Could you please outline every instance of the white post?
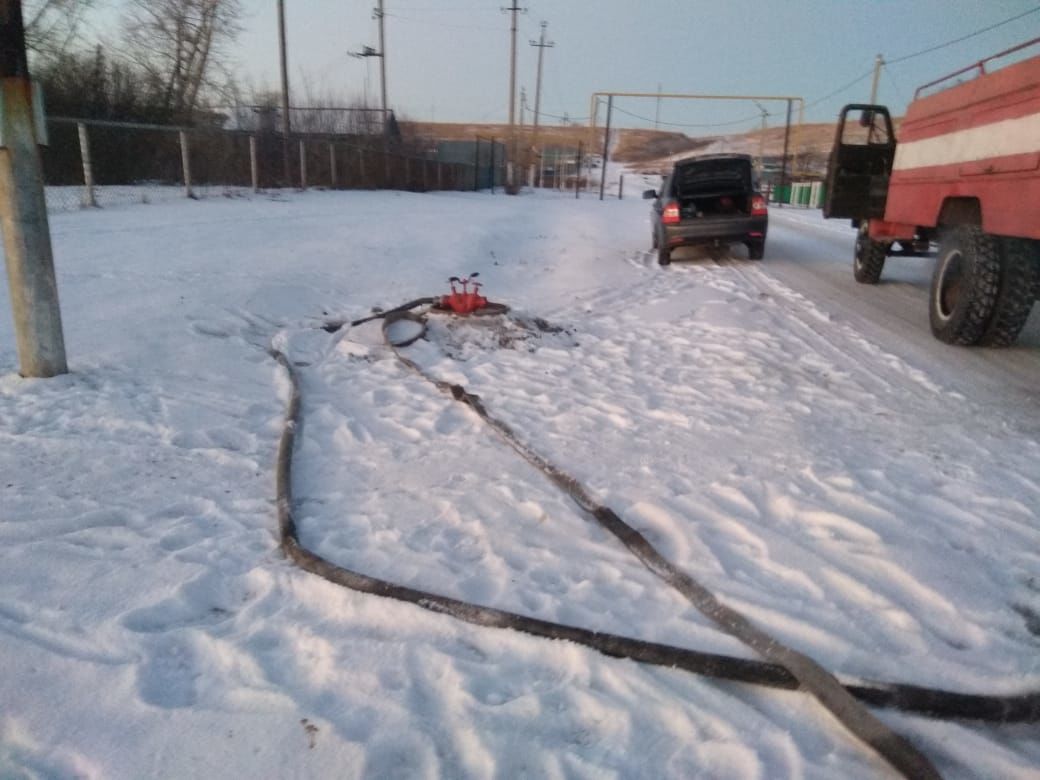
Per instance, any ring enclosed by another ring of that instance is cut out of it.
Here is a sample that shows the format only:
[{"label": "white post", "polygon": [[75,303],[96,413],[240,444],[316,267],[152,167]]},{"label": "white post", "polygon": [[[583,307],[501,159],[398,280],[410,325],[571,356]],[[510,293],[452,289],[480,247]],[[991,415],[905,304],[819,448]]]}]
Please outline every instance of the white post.
[{"label": "white post", "polygon": [[259,174],[257,148],[257,141],[255,136],[250,136],[249,140],[251,175],[252,188],[254,193],[259,192]]},{"label": "white post", "polygon": [[94,181],[90,151],[88,131],[86,125],[82,123],[78,123],[78,131],[80,147],[84,176],[84,192],[81,200],[83,207],[97,207],[96,193],[94,187]]},{"label": "white post", "polygon": [[186,198],[194,198],[192,187],[190,165],[190,154],[188,137],[186,132],[182,130],[179,133],[182,161],[182,171]]}]

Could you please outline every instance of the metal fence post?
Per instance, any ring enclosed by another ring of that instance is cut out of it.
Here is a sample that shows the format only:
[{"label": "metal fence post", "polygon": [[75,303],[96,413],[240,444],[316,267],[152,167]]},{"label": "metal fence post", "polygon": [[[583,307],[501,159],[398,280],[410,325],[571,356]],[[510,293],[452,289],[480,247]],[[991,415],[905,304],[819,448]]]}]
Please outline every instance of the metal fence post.
[{"label": "metal fence post", "polygon": [[85,207],[98,207],[94,186],[94,180],[90,150],[88,130],[85,124],[77,123],[84,178],[84,190],[81,203]]},{"label": "metal fence post", "polygon": [[251,170],[251,181],[254,194],[259,192],[259,173],[257,147],[257,141],[256,137],[251,135],[249,138],[250,162]]},{"label": "metal fence post", "polygon": [[411,171],[410,158],[406,156],[404,158],[404,190],[412,190],[411,175]]},{"label": "metal fence post", "polygon": [[192,186],[190,164],[190,153],[188,137],[186,131],[180,130],[179,134],[182,162],[182,171],[186,198],[193,198],[195,197],[192,191]]},{"label": "metal fence post", "polygon": [[390,168],[390,162],[388,154],[386,141],[384,137],[383,148],[383,188],[388,190],[391,181]]},{"label": "metal fence post", "polygon": [[302,137],[299,141],[300,174],[300,186],[301,190],[307,190],[307,174],[305,141]]},{"label": "metal fence post", "polygon": [[333,141],[329,141],[330,174],[330,184],[331,188],[336,189],[338,184],[337,180],[336,157],[335,145]]},{"label": "metal fence post", "polygon": [[624,174],[620,174],[619,182],[618,199],[621,200],[623,199]]},{"label": "metal fence post", "polygon": [[495,159],[496,155],[495,150],[495,138],[492,136],[490,144],[491,155],[490,160],[490,188],[491,194],[495,194]]},{"label": "metal fence post", "polygon": [[428,161],[425,157],[422,159],[423,189],[424,192],[428,191]]},{"label": "metal fence post", "polygon": [[479,158],[480,140],[478,137],[475,141],[474,170],[474,191],[479,190]]},{"label": "metal fence post", "polygon": [[360,184],[361,188],[367,188],[367,184],[365,168],[365,161],[364,148],[358,148],[359,164],[359,170]]},{"label": "metal fence post", "polygon": [[443,190],[443,163],[438,160],[436,169],[437,171],[437,190]]}]

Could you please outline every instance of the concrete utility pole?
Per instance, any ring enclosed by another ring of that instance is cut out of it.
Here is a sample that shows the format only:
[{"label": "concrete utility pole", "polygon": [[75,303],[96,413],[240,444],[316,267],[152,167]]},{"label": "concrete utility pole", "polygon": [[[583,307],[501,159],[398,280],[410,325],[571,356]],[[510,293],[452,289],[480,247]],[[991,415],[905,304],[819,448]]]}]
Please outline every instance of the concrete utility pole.
[{"label": "concrete utility pole", "polygon": [[608,95],[606,121],[604,136],[603,151],[601,164],[599,200],[602,201],[604,198],[605,182],[607,173],[607,164],[609,157],[609,150],[610,130],[613,100],[613,95]]},{"label": "concrete utility pole", "polygon": [[278,0],[278,12],[279,34],[281,83],[282,93],[281,98],[282,102],[283,156],[283,170],[284,186],[291,186],[290,139],[289,92],[287,61],[284,0]]},{"label": "concrete utility pole", "polygon": [[554,42],[545,40],[546,30],[548,23],[547,21],[540,22],[541,32],[539,41],[529,40],[531,46],[539,47],[538,58],[536,88],[533,125],[536,138],[540,119],[540,98],[543,67],[543,54],[545,49],[554,47]]},{"label": "concrete utility pole", "polygon": [[383,0],[378,0],[378,7],[373,9],[373,18],[378,19],[379,37],[379,50],[366,45],[359,52],[349,52],[350,56],[359,58],[378,57],[380,61],[381,105],[383,120],[383,131],[385,136],[389,114],[387,92],[385,44],[385,15]]},{"label": "concrete utility pole", "polygon": [[42,378],[68,373],[44,190],[42,166],[38,145],[46,142],[46,128],[41,93],[34,90],[29,77],[25,47],[24,26],[20,0],[0,0],[0,172],[0,215],[21,376]]},{"label": "concrete utility pole", "polygon": [[387,82],[386,73],[385,38],[385,16],[383,0],[378,0],[378,7],[374,9],[374,13],[378,20],[379,36],[380,75],[381,83],[381,95],[384,125],[384,133],[385,135],[388,115]]},{"label": "concrete utility pole", "polygon": [[517,5],[517,0],[513,0],[512,5],[501,10],[511,12],[511,38],[509,103],[508,118],[512,160],[507,167],[508,177],[507,183],[508,187],[507,191],[515,186],[513,171],[513,165],[516,159],[517,143],[515,128],[516,88],[516,56],[517,18],[518,12],[527,10]]},{"label": "concrete utility pole", "polygon": [[876,57],[873,75],[869,104],[876,104],[881,69],[884,64],[883,56],[877,53]]}]

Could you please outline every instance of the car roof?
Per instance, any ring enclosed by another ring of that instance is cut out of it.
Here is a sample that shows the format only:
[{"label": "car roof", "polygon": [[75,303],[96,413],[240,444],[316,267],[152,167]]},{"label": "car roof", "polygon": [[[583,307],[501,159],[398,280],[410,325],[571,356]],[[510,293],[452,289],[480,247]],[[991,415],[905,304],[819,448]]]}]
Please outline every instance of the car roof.
[{"label": "car roof", "polygon": [[674,165],[678,166],[694,162],[716,160],[725,160],[727,159],[752,161],[751,155],[739,153],[717,153],[713,154],[694,155],[675,161]]}]

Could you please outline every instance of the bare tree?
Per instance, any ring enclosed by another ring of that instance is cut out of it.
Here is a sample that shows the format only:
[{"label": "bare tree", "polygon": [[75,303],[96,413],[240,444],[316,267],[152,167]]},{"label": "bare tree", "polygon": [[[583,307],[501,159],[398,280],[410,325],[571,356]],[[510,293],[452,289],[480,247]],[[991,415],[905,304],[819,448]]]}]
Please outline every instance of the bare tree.
[{"label": "bare tree", "polygon": [[124,29],[127,48],[126,55],[144,72],[172,117],[189,119],[198,107],[204,90],[220,86],[214,73],[220,73],[225,63],[225,48],[240,32],[241,0],[129,0],[129,7],[124,18]]},{"label": "bare tree", "polygon": [[71,43],[76,39],[85,15],[96,4],[95,0],[27,0],[24,5],[26,47],[36,56],[51,60],[61,57],[68,49]]}]

